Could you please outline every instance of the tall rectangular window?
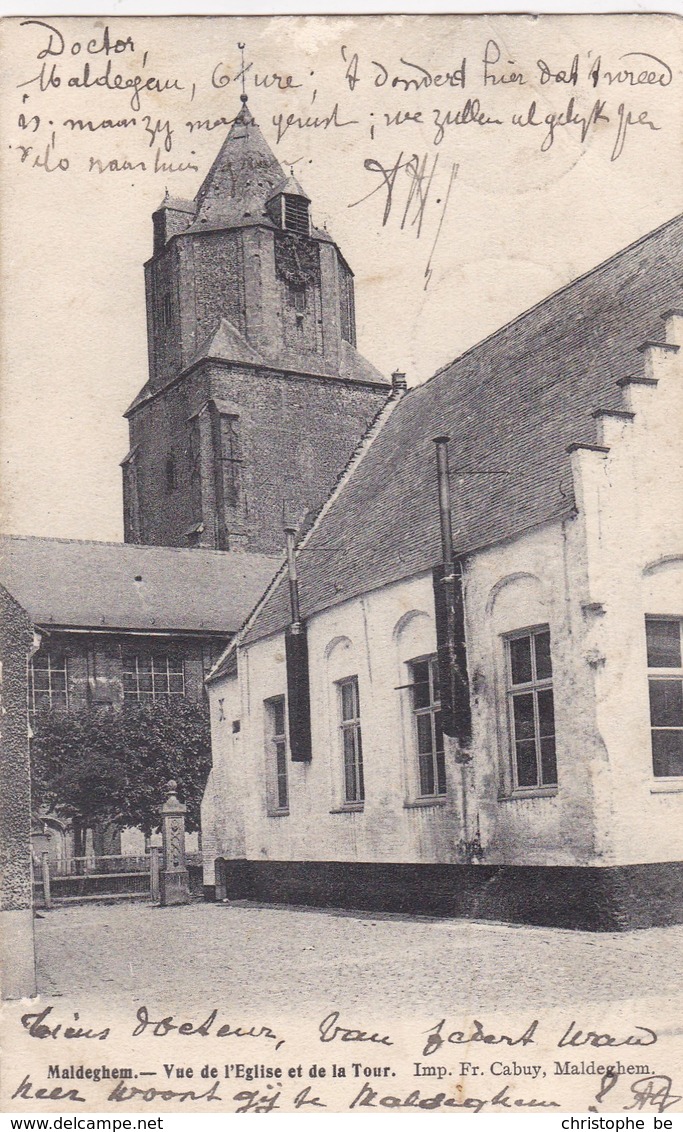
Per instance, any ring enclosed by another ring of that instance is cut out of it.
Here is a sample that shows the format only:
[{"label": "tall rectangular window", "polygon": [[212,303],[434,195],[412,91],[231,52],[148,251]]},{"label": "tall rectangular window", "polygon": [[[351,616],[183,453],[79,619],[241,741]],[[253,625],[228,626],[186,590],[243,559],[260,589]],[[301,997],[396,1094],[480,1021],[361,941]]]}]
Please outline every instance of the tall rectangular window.
[{"label": "tall rectangular window", "polygon": [[269,762],[269,776],[272,784],[271,795],[271,806],[278,811],[286,811],[289,805],[288,786],[285,696],[281,696],[265,701],[267,755]]},{"label": "tall rectangular window", "polygon": [[184,666],[182,658],[162,654],[124,655],[123,664],[123,680],[124,700],[136,700],[143,703],[185,694],[184,673]]},{"label": "tall rectangular window", "polygon": [[170,327],[172,320],[172,302],[170,293],[165,293],[163,296],[161,306],[161,318],[162,326],[166,328]]},{"label": "tall rectangular window", "polygon": [[48,649],[42,649],[30,660],[29,673],[29,711],[33,713],[38,711],[50,709],[68,711],[68,702],[67,661],[65,655]]},{"label": "tall rectangular window", "polygon": [[653,766],[654,777],[674,777],[683,776],[683,653],[682,643],[683,619],[646,618],[647,657]]},{"label": "tall rectangular window", "polygon": [[513,748],[513,763],[514,785],[518,789],[557,786],[553,688],[549,630],[547,625],[510,636],[507,640],[508,684],[508,696]]},{"label": "tall rectangular window", "polygon": [[443,732],[441,725],[441,712],[438,661],[436,655],[411,661],[413,708],[417,753],[420,798],[445,795],[447,791]]},{"label": "tall rectangular window", "polygon": [[358,679],[355,675],[338,683],[341,721],[340,726],[341,731],[344,765],[344,797],[346,803],[363,803],[365,795],[364,787],[362,743]]}]

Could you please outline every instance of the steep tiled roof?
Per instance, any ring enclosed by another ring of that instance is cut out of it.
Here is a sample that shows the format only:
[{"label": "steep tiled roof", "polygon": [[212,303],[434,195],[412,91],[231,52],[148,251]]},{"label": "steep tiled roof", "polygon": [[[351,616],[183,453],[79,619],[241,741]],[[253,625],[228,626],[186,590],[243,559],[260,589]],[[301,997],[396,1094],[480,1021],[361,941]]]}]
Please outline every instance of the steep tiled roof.
[{"label": "steep tiled roof", "polygon": [[[661,313],[681,304],[683,285],[683,216],[676,217],[512,321],[409,393],[390,416],[361,464],[342,486],[336,499],[313,531],[298,559],[302,613],[304,617],[366,591],[429,569],[440,557],[433,436],[449,434],[455,547],[460,555],[505,539],[570,510],[572,485],[566,445],[595,440],[592,410],[621,406],[617,379],[642,373],[642,360],[636,349],[646,339],[662,340]],[[244,640],[256,639],[285,626],[289,617],[285,583],[276,587],[250,624]]]},{"label": "steep tiled roof", "polygon": [[217,326],[203,343],[186,368],[190,368],[205,359],[217,359],[239,363],[249,362],[257,365],[264,366],[265,362],[263,358],[247,341],[226,318],[221,318]]},{"label": "steep tiled roof", "polygon": [[7,536],[0,538],[0,582],[26,610],[34,624],[90,628],[107,628],[219,632],[228,633],[236,631],[280,564],[280,559],[260,554],[29,537]]}]

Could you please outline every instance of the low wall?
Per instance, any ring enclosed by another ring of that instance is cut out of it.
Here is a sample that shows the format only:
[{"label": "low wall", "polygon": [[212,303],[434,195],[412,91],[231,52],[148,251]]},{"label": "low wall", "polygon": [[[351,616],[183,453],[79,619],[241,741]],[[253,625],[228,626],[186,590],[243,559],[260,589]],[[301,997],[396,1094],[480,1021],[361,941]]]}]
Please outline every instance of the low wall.
[{"label": "low wall", "polygon": [[683,862],[600,868],[587,867],[379,864],[348,862],[312,862],[221,860],[216,861],[217,886],[204,888],[205,899],[246,899],[269,903],[281,903],[411,914],[422,914],[504,921],[596,931],[621,931],[683,922]]}]

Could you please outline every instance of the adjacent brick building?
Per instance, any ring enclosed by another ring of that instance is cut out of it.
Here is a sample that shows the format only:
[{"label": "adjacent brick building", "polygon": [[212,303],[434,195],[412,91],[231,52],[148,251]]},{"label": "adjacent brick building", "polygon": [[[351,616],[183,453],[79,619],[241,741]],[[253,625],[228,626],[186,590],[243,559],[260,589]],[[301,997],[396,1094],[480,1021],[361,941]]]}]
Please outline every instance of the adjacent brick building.
[{"label": "adjacent brick building", "polygon": [[[204,677],[237,630],[279,563],[280,559],[258,554],[226,554],[222,552],[31,537],[6,537],[0,540],[0,583],[9,608],[5,628],[7,650],[16,636],[15,652],[7,652],[5,697],[11,708],[4,727],[19,737],[23,725],[23,755],[28,767],[28,722],[45,711],[118,710],[124,705],[180,697],[196,702],[204,700]],[[145,853],[145,841],[140,831],[99,830],[93,848],[99,853]],[[55,814],[42,816],[37,826],[49,837],[49,854],[57,860],[73,854],[70,824]],[[19,797],[28,812],[28,779]],[[35,637],[35,650],[28,661],[28,645]],[[17,767],[22,750],[16,746]],[[6,807],[8,822],[14,809]]]},{"label": "adjacent brick building", "polygon": [[274,552],[281,547],[283,502],[291,514],[312,516],[328,494],[349,457],[386,398],[387,382],[356,349],[353,274],[329,233],[312,225],[309,199],[293,176],[287,176],[265,141],[242,96],[243,105],[213,165],[192,202],[167,197],[154,215],[154,251],[146,267],[149,379],[128,410],[131,449],[123,462],[125,529],[126,542]]}]

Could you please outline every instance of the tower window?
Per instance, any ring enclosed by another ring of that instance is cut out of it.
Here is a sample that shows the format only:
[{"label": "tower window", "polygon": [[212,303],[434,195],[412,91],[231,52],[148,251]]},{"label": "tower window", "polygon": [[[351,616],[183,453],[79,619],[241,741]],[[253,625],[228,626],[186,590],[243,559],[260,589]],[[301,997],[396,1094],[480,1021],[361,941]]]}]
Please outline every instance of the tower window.
[{"label": "tower window", "polygon": [[175,459],[172,454],[167,457],[165,464],[165,480],[167,492],[171,492],[177,489],[177,476]]},{"label": "tower window", "polygon": [[290,283],[288,286],[288,298],[289,304],[297,314],[302,314],[306,312],[307,306],[307,294],[305,284],[298,284]]},{"label": "tower window", "polygon": [[286,195],[284,197],[284,204],[283,225],[286,230],[307,236],[310,234],[309,213],[309,205],[305,198]]},{"label": "tower window", "polygon": [[163,326],[167,328],[170,327],[172,320],[172,306],[171,295],[167,292],[163,297],[161,308],[161,321]]}]

